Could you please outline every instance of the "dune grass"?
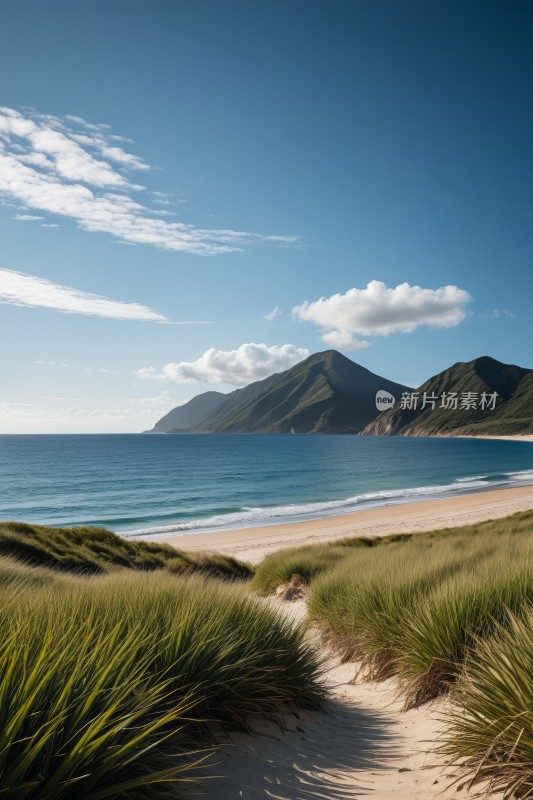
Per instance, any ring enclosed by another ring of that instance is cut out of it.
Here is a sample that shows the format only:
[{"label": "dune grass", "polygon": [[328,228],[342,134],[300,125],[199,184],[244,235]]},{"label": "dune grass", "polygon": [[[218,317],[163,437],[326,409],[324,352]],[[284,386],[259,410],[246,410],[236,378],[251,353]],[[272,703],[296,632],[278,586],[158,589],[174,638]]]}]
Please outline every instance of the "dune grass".
[{"label": "dune grass", "polygon": [[231,557],[218,554],[188,553],[164,544],[124,538],[104,528],[86,527],[55,528],[16,522],[0,522],[0,556],[7,556],[31,565],[69,572],[89,574],[104,574],[121,569],[146,570],[168,569],[175,574],[186,574],[202,572],[213,577],[234,580],[249,580],[254,572],[250,566]]},{"label": "dune grass", "polygon": [[358,677],[375,681],[394,676],[406,710],[449,692],[453,709],[446,711],[447,734],[441,752],[469,771],[472,784],[482,783],[484,791],[502,791],[507,798],[533,798],[533,512],[524,512],[502,519],[408,536],[390,537],[384,542],[351,548],[339,542],[277,552],[258,566],[251,586],[261,593],[270,591],[299,571],[310,584],[309,617],[346,659],[358,661]]},{"label": "dune grass", "polygon": [[396,665],[407,708],[416,706],[448,690],[460,673],[464,661],[476,646],[479,639],[490,637],[499,626],[507,623],[509,610],[518,612],[526,601],[533,601],[533,571],[531,561],[527,564],[511,556],[508,552],[483,559],[469,571],[461,570],[458,574],[415,602],[406,610],[399,654]]},{"label": "dune grass", "polygon": [[299,574],[308,584],[317,576],[329,571],[350,556],[353,550],[366,549],[389,544],[399,541],[407,541],[411,535],[393,535],[382,537],[347,537],[327,544],[309,545],[277,551],[266,557],[256,568],[252,581],[251,588],[261,594],[267,595],[273,591],[280,585],[289,581],[293,574]]},{"label": "dune grass", "polygon": [[101,800],[105,798],[154,796],[157,788],[198,774],[198,762],[205,754],[195,754],[211,721],[245,729],[251,714],[280,712],[280,704],[289,701],[299,707],[317,707],[322,700],[321,667],[302,630],[239,587],[198,577],[176,578],[167,572],[147,573],[124,571],[101,577],[74,577],[55,574],[52,584],[35,585],[30,578],[35,568],[26,567],[27,576],[0,586],[0,797],[34,800]]},{"label": "dune grass", "polygon": [[475,654],[467,659],[465,667],[452,694],[452,712],[446,715],[448,730],[442,753],[469,770],[473,784],[483,782],[488,791],[503,792],[506,797],[529,798],[533,797],[533,607],[525,607],[520,616],[510,615],[506,625],[499,625],[490,639],[480,638],[476,645]]},{"label": "dune grass", "polygon": [[[221,556],[184,554],[169,548],[119,540],[116,549],[113,533],[92,530],[87,542],[77,528],[50,538],[47,529],[0,527],[0,535],[0,595],[0,799],[53,800],[153,797],[158,788],[200,775],[210,722],[245,729],[255,713],[277,714],[286,701],[301,707],[319,707],[322,697],[321,666],[305,634],[240,585],[206,578],[241,570],[241,563]],[[453,705],[443,751],[470,771],[472,778],[520,799],[533,796],[533,511],[502,519],[459,528],[377,539],[350,538],[330,544],[283,550],[268,557],[257,569],[251,587],[265,595],[298,573],[310,584],[309,617],[346,657],[361,661],[361,676],[376,680],[395,675],[407,709],[447,692]],[[45,552],[40,559],[22,555],[21,541]],[[61,565],[61,543],[67,537],[69,566]],[[244,564],[240,578],[250,574]]]},{"label": "dune grass", "polygon": [[507,518],[413,535],[397,535],[373,539],[357,538],[279,551],[268,557],[257,567],[251,586],[260,593],[268,593],[298,572],[310,584],[309,615],[346,659],[358,659],[361,663],[361,676],[379,680],[397,674],[407,707],[417,705],[447,691],[458,675],[465,659],[479,637],[488,637],[506,618],[507,610],[517,610],[526,601],[533,601],[533,512],[522,512]]},{"label": "dune grass", "polygon": [[408,707],[415,706],[447,691],[458,675],[465,659],[479,637],[489,636],[498,624],[503,624],[507,609],[517,610],[527,599],[533,601],[533,513],[527,512],[501,520],[414,536],[406,542],[395,542],[385,549],[358,550],[313,582],[309,606],[310,617],[321,626],[347,657],[362,660],[362,674],[371,680],[397,675]]}]

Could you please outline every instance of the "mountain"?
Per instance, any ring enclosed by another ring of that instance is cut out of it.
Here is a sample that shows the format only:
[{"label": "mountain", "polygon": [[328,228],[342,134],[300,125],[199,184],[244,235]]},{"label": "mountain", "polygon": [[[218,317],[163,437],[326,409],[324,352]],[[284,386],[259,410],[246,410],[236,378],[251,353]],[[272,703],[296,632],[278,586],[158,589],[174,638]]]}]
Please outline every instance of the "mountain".
[{"label": "mountain", "polygon": [[209,391],[196,396],[183,405],[173,409],[158,421],[154,427],[149,433],[159,433],[178,432],[184,430],[188,430],[195,426],[202,418],[213,411],[227,397],[223,393],[214,391]]},{"label": "mountain", "polygon": [[[362,435],[392,435],[415,436],[454,435],[498,435],[533,432],[533,371],[514,365],[506,365],[486,355],[469,362],[460,362],[430,378],[415,391],[419,396],[418,409],[401,408],[399,401],[391,408],[383,412],[364,428]],[[460,408],[461,395],[467,392],[478,393],[478,407],[474,409]],[[440,408],[443,392],[447,393],[456,392],[459,399],[459,407],[455,409]],[[498,396],[494,410],[479,408],[479,401],[483,392],[489,395],[496,392]],[[439,397],[434,407],[420,408],[424,393]]]},{"label": "mountain", "polygon": [[[312,355],[290,369],[221,396],[221,401],[215,403],[210,411],[190,424],[187,430],[191,432],[235,433],[289,433],[292,429],[297,433],[355,433],[361,431],[377,414],[375,399],[377,390],[384,390],[398,397],[407,387],[380,377],[333,350]],[[184,430],[181,424],[186,406],[180,406],[156,424],[152,432]],[[181,426],[173,424],[177,418]],[[189,401],[189,405],[202,396]]]}]

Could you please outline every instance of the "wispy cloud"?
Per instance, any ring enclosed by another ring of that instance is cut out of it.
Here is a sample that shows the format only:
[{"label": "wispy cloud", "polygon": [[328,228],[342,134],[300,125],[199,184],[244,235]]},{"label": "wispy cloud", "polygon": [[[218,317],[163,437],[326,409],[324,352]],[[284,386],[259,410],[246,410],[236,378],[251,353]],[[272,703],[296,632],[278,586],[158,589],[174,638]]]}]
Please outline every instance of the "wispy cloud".
[{"label": "wispy cloud", "polygon": [[0,107],[0,197],[17,205],[21,211],[40,211],[74,219],[85,231],[106,233],[130,244],[146,244],[169,250],[207,255],[237,251],[255,242],[289,244],[297,242],[297,237],[258,234],[229,229],[213,230],[168,220],[160,210],[133,199],[145,188],[132,180],[132,172],[146,174],[150,168],[140,157],[127,152],[116,143],[124,140],[111,133],[109,126],[92,124],[79,117],[44,115],[30,110],[23,113],[10,108]]},{"label": "wispy cloud", "polygon": [[263,318],[266,320],[271,321],[282,314],[283,312],[282,308],[278,305],[276,305],[270,312],[263,315]]},{"label": "wispy cloud", "polygon": [[[11,403],[0,403],[0,421],[8,423],[25,423],[29,422],[52,423],[56,426],[73,422],[110,422],[125,421],[138,422],[154,420],[172,408],[175,403],[137,405],[132,403],[122,407],[98,408],[89,408],[81,406],[73,406],[58,410],[49,410],[33,404]],[[69,398],[59,398],[47,398],[53,401],[69,400]]]},{"label": "wispy cloud", "polygon": [[114,369],[97,367],[97,368],[82,367],[64,362],[60,362],[53,360],[35,360],[35,365],[55,368],[64,368],[76,370],[82,370],[89,373],[100,373],[108,375],[113,374],[119,374],[119,371]]},{"label": "wispy cloud", "polygon": [[159,381],[168,381],[176,383],[201,382],[211,384],[225,384],[242,386],[288,369],[309,355],[309,350],[302,348],[298,348],[291,344],[268,346],[263,343],[246,343],[231,351],[216,350],[212,347],[195,361],[165,364],[160,370],[150,367],[139,369],[134,373],[138,378]]},{"label": "wispy cloud", "polygon": [[497,308],[493,308],[480,313],[479,317],[483,319],[493,319],[493,320],[502,318],[515,319],[517,315],[509,309],[505,308],[501,309]]},{"label": "wispy cloud", "polygon": [[39,399],[57,401],[78,401],[82,398],[77,397],[67,396],[43,396]]},{"label": "wispy cloud", "polygon": [[368,346],[369,342],[356,339],[354,334],[358,336],[387,335],[398,332],[411,333],[421,326],[444,328],[456,326],[467,317],[466,306],[472,299],[468,292],[451,284],[434,290],[404,283],[390,289],[382,281],[370,281],[364,289],[352,288],[344,294],[337,294],[293,307],[293,314],[301,321],[311,321],[324,331],[322,338],[326,343],[340,346],[343,341],[353,350]]},{"label": "wispy cloud", "polygon": [[123,320],[164,321],[165,317],[140,304],[111,300],[95,294],[88,293],[52,282],[43,278],[7,269],[0,269],[0,303],[21,306],[46,308],[67,313],[89,315]]}]

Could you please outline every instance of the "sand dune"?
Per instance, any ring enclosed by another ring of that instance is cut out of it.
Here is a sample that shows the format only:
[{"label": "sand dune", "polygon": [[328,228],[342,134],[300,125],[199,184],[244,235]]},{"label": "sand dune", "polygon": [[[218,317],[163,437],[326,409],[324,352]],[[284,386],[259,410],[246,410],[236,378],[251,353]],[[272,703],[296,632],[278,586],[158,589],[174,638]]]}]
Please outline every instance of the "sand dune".
[{"label": "sand dune", "polygon": [[[442,730],[441,717],[446,708],[446,701],[440,701],[403,713],[392,681],[381,683],[352,683],[358,665],[341,663],[332,655],[326,677],[332,698],[323,712],[289,713],[285,732],[273,723],[256,722],[256,735],[238,733],[219,739],[221,750],[217,755],[218,764],[207,771],[207,775],[220,777],[189,788],[186,797],[202,797],[208,800],[258,800],[268,798],[279,800],[353,800],[358,797],[385,800],[461,800],[469,795],[460,774],[442,765],[434,749]],[[302,603],[283,603],[290,616],[301,617],[304,611]]]},{"label": "sand dune", "polygon": [[[442,732],[447,704],[445,698],[403,714],[393,681],[378,683],[353,683],[357,664],[341,664],[333,653],[324,653],[328,659],[327,680],[331,698],[324,712],[288,714],[285,731],[274,724],[256,720],[255,735],[237,733],[219,738],[218,763],[206,770],[207,780],[187,788],[186,797],[202,797],[206,800],[352,800],[356,798],[375,798],[379,800],[463,800],[471,796],[461,773],[445,765],[435,751]],[[395,532],[420,531],[457,526],[500,517],[533,508],[533,486],[489,491],[457,497],[373,509],[325,519],[206,534],[160,537],[175,545],[187,549],[214,549],[257,562],[266,554],[282,547],[331,540],[344,535],[382,535]],[[295,621],[305,616],[305,604],[300,601],[281,604]],[[492,794],[490,800],[501,800],[502,794]]]}]

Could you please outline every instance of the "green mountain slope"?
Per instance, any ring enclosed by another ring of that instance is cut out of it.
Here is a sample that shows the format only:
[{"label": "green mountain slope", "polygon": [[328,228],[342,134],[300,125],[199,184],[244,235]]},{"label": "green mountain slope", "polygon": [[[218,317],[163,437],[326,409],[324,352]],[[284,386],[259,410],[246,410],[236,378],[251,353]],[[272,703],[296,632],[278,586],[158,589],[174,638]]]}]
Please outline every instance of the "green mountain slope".
[{"label": "green mountain slope", "polygon": [[213,411],[226,397],[223,393],[214,391],[209,391],[196,396],[186,403],[173,409],[158,421],[152,430],[146,432],[151,433],[167,433],[173,431],[188,430],[195,426],[202,418]]},{"label": "green mountain slope", "polygon": [[375,395],[380,388],[399,396],[405,387],[377,376],[335,351],[330,350],[312,355],[289,370],[238,391],[200,423],[200,430],[214,432],[287,433],[293,429],[297,433],[334,433],[359,432],[376,414]]},{"label": "green mountain slope", "polygon": [[195,432],[240,433],[289,433],[293,428],[296,433],[353,433],[361,431],[377,414],[375,395],[378,390],[384,390],[398,397],[406,387],[378,376],[335,351],[330,350],[312,355],[289,370],[269,377],[226,395],[214,409],[188,428]]},{"label": "green mountain slope", "polygon": [[[383,412],[364,428],[363,435],[405,435],[418,436],[476,434],[500,435],[533,431],[533,371],[513,365],[507,365],[486,356],[469,362],[460,362],[432,377],[416,390],[420,398],[417,409],[402,409],[399,401],[390,409]],[[496,391],[498,395],[495,410],[479,408],[479,401],[483,392],[489,395]],[[478,407],[474,409],[461,408],[461,395],[468,392],[477,393]],[[459,401],[457,409],[442,408],[442,393],[457,393]],[[424,394],[435,395],[439,398],[433,410],[431,406],[421,409]]]}]

